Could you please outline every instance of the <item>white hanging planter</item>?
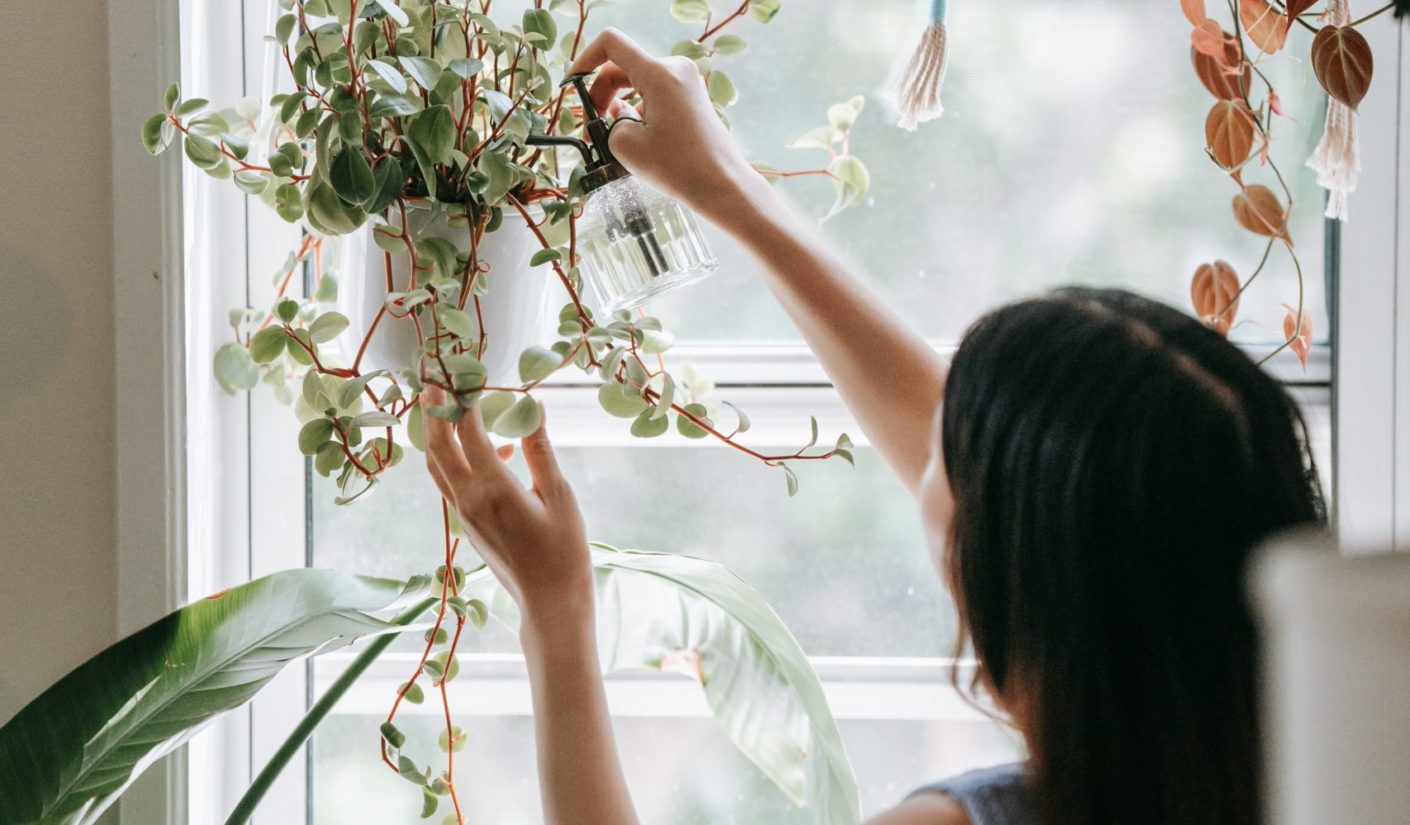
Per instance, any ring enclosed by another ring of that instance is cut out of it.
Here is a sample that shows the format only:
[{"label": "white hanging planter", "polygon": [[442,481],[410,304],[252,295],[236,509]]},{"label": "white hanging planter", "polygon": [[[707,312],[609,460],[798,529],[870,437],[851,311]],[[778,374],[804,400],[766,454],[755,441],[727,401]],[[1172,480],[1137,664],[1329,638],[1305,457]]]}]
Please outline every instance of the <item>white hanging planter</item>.
[{"label": "white hanging planter", "polygon": [[[478,247],[479,259],[490,266],[488,294],[479,297],[488,342],[483,358],[491,386],[514,386],[519,384],[518,359],[523,350],[536,344],[546,345],[555,339],[558,308],[568,300],[549,269],[530,267],[530,258],[542,245],[516,215],[508,215],[501,229],[484,235]],[[383,250],[375,244],[371,223],[340,239],[338,310],[348,317],[354,330],[367,330],[383,306],[388,292]],[[398,372],[416,363],[418,345],[415,327],[406,319],[383,317],[364,354],[360,369]],[[449,226],[444,210],[416,207],[408,209],[407,218],[414,240],[437,237],[450,241],[463,251],[469,243],[466,228]],[[396,290],[404,290],[409,279],[409,256],[392,254],[392,282]],[[345,354],[350,364],[356,351]]]}]

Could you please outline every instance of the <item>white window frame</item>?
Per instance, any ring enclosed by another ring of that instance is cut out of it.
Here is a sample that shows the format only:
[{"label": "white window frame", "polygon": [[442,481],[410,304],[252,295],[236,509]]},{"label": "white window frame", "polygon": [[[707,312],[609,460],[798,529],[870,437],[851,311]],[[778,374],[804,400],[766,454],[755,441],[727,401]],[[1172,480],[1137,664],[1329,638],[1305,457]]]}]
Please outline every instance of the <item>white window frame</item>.
[{"label": "white window frame", "polygon": [[[276,243],[245,249],[247,233],[291,230],[220,186],[209,191],[212,207],[232,228],[219,252],[226,271],[242,271],[244,280],[191,281],[183,243],[183,169],[178,152],[151,160],[134,137],[169,80],[181,74],[180,0],[109,0],[111,86],[117,401],[117,522],[120,631],[131,632],[219,583],[234,582],[287,566],[288,559],[308,557],[303,533],[307,502],[275,484],[250,485],[251,474],[287,485],[304,483],[298,459],[248,450],[250,427],[290,443],[295,421],[264,392],[234,399],[221,395],[209,378],[212,314],[243,303],[268,304],[267,277],[287,250]],[[1336,325],[1336,361],[1321,347],[1304,377],[1282,361],[1274,370],[1314,395],[1329,393],[1335,414],[1335,494],[1341,533],[1348,542],[1410,547],[1410,207],[1410,100],[1410,65],[1404,58],[1404,32],[1386,15],[1366,30],[1382,60],[1376,83],[1362,109],[1363,163],[1369,171],[1353,201],[1354,221],[1342,226],[1336,312],[1357,323]],[[308,669],[294,668],[245,712],[226,720],[188,756],[185,749],[151,770],[120,804],[120,821],[132,825],[177,825],[221,821],[232,802],[325,677],[310,681]],[[774,410],[780,427],[799,409],[822,410],[822,418],[843,415],[814,360],[800,347],[753,348],[733,345],[680,353],[722,384],[750,393],[764,410],[764,434]],[[909,718],[951,718],[969,712],[933,686],[944,683],[944,660],[815,660],[841,718],[867,718],[867,706],[852,699],[859,689],[889,689]],[[510,679],[500,710],[526,713],[521,662],[488,658],[468,670],[471,680]],[[689,685],[646,677],[615,682],[614,695],[626,695],[644,683],[684,716],[701,713]],[[196,3],[251,32],[268,26],[264,2]],[[307,795],[304,767],[296,765],[270,802],[281,824]],[[621,434],[579,432],[582,442],[607,443]],[[477,699],[459,704],[469,714],[488,708],[477,685]],[[549,390],[571,405],[583,392],[563,387]],[[242,90],[202,88],[201,92],[234,100]],[[190,761],[206,776],[187,776]]]},{"label": "white window frame", "polygon": [[1388,14],[1363,27],[1378,59],[1375,82],[1360,109],[1361,160],[1366,171],[1352,200],[1353,219],[1341,227],[1337,304],[1338,320],[1355,320],[1336,324],[1334,380],[1335,437],[1337,460],[1337,523],[1343,546],[1354,552],[1410,551],[1410,64],[1405,27]]}]

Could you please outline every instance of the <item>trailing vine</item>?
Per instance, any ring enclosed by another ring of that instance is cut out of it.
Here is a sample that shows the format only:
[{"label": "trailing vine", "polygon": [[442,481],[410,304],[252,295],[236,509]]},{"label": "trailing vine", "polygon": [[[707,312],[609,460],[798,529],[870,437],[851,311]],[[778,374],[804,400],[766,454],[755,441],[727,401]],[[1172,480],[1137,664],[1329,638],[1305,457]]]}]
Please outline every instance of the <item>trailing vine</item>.
[{"label": "trailing vine", "polygon": [[[494,0],[285,0],[272,37],[294,90],[273,96],[261,113],[215,108],[204,98],[184,98],[175,83],[143,129],[142,142],[155,155],[178,143],[188,160],[214,178],[226,179],[306,232],[277,275],[276,298],[268,311],[244,307],[231,313],[233,339],[215,355],[215,377],[228,393],[267,385],[300,416],[299,448],[322,476],[337,478],[339,504],[349,504],[372,490],[404,456],[404,443],[422,450],[425,414],[453,421],[477,408],[491,431],[507,439],[528,436],[541,425],[535,390],[569,366],[600,377],[599,404],[642,438],[659,437],[673,427],[687,439],[712,439],[781,471],[791,495],[798,487],[794,464],[837,458],[851,462],[853,445],[845,434],[823,448],[815,418],[808,441],[797,449],[769,453],[745,443],[750,419],[735,406],[706,397],[707,381],[676,379],[663,359],[674,339],[653,316],[621,313],[599,319],[582,295],[577,226],[584,204],[580,166],[565,176],[556,152],[529,146],[530,135],[572,135],[580,131],[582,112],[557,81],[585,44],[594,0],[537,0],[511,26],[493,19]],[[446,686],[459,673],[457,654],[466,626],[483,627],[487,606],[461,594],[467,571],[458,563],[463,534],[442,500],[443,545],[432,591],[439,605],[415,669],[399,687],[380,730],[379,757],[389,769],[422,789],[424,819],[446,809],[446,825],[463,825],[466,818],[454,774],[455,754],[465,745],[465,730],[455,724]],[[563,291],[557,339],[519,354],[517,384],[493,385],[483,360],[496,343],[487,331],[482,298],[505,277],[548,277]],[[768,23],[780,12],[780,0],[732,0],[718,13],[707,0],[670,0],[669,13],[698,30],[672,49],[695,60],[722,119],[740,93],[723,66],[748,45],[738,31],[745,22]],[[329,308],[339,285],[322,263],[328,238],[366,233],[381,253],[386,297],[364,329],[352,330],[349,318]],[[831,106],[826,124],[794,145],[827,151],[825,167],[785,171],[760,167],[771,178],[827,176],[838,195],[828,217],[864,200],[871,183],[864,163],[851,153],[849,136],[864,99]],[[427,701],[427,687],[440,696],[442,768],[416,762],[396,719],[406,705]],[[480,252],[486,235],[498,231],[528,231],[539,246],[528,272],[501,272]],[[417,344],[416,361],[396,370],[363,367],[370,342],[388,324],[409,324]],[[461,242],[417,233],[413,213],[435,215],[464,234]],[[295,272],[314,271],[314,290],[307,298],[291,294]],[[429,409],[421,393],[431,385],[445,391],[449,404]]]},{"label": "trailing vine", "polygon": [[[1196,313],[1211,327],[1226,335],[1234,324],[1242,297],[1268,266],[1275,246],[1284,249],[1296,273],[1298,287],[1295,305],[1287,305],[1282,343],[1268,358],[1290,349],[1306,367],[1314,331],[1306,311],[1304,274],[1287,222],[1295,200],[1287,178],[1270,153],[1277,118],[1285,115],[1276,89],[1261,67],[1264,58],[1286,49],[1295,25],[1314,34],[1307,51],[1319,82],[1332,99],[1333,114],[1323,144],[1338,156],[1320,163],[1342,167],[1342,174],[1356,175],[1354,113],[1370,86],[1374,63],[1370,46],[1357,27],[1398,6],[1392,2],[1352,22],[1331,19],[1338,10],[1345,12],[1347,0],[1327,0],[1324,11],[1311,11],[1319,0],[1225,0],[1233,33],[1208,14],[1205,0],[1181,0],[1181,7],[1194,29],[1191,37],[1194,72],[1216,100],[1205,121],[1208,157],[1239,187],[1232,203],[1233,217],[1244,229],[1269,239],[1257,267],[1242,282],[1233,266],[1222,260],[1199,266],[1190,287]],[[1266,168],[1277,188],[1247,180],[1257,168]],[[1353,183],[1340,182],[1332,197],[1344,199]],[[1342,207],[1334,205],[1331,216],[1342,217]]]}]

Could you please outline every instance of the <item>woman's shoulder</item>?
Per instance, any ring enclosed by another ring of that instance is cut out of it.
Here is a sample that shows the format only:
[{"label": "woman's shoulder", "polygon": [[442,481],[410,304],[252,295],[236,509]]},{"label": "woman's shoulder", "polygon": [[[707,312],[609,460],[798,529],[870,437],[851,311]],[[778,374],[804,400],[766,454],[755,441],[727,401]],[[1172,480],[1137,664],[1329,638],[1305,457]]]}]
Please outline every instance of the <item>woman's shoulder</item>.
[{"label": "woman's shoulder", "polygon": [[872,821],[871,825],[1035,825],[1037,818],[1024,766],[1015,764],[977,770],[922,788],[914,793],[900,806]]},{"label": "woman's shoulder", "polygon": [[939,794],[923,794],[909,798],[897,806],[869,820],[865,825],[974,825],[963,807],[949,797]]},{"label": "woman's shoulder", "polygon": [[941,794],[917,794],[886,812],[868,820],[866,825],[975,825],[958,802]]}]

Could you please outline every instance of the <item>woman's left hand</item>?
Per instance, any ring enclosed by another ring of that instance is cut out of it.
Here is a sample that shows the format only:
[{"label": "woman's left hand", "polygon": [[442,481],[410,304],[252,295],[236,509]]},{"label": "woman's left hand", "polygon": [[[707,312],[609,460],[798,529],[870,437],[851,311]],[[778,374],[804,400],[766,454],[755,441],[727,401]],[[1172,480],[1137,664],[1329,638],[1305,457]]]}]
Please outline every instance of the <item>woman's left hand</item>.
[{"label": "woman's left hand", "polygon": [[[527,490],[504,462],[486,434],[479,407],[467,411],[458,425],[426,414],[428,464],[444,498],[454,507],[480,555],[529,619],[542,619],[572,611],[580,616],[584,607],[591,614],[593,587],[591,559],[582,518],[571,487],[561,474],[544,425],[520,443],[533,482]],[[446,403],[443,390],[428,387],[423,402],[438,406]]]}]

